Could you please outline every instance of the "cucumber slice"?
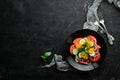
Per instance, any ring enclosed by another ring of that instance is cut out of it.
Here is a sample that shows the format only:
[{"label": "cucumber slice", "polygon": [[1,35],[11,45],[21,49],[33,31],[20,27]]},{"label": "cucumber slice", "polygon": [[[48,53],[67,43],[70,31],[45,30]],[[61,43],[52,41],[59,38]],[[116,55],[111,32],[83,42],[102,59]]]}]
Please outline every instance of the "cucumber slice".
[{"label": "cucumber slice", "polygon": [[82,44],[86,43],[85,42],[84,38],[83,40],[82,38],[79,43]]},{"label": "cucumber slice", "polygon": [[85,47],[85,52],[88,52],[89,48],[87,47]]},{"label": "cucumber slice", "polygon": [[77,55],[78,51],[77,49],[73,49],[73,55]]},{"label": "cucumber slice", "polygon": [[82,55],[81,51],[78,55],[79,58],[81,58],[81,53]]},{"label": "cucumber slice", "polygon": [[75,58],[75,62],[78,62],[77,58]]},{"label": "cucumber slice", "polygon": [[95,52],[94,52],[88,55],[92,56],[95,56]]},{"label": "cucumber slice", "polygon": [[88,39],[86,37],[82,39],[86,40],[84,41],[88,41]]},{"label": "cucumber slice", "polygon": [[94,44],[94,42],[90,41],[89,45],[91,48]]}]

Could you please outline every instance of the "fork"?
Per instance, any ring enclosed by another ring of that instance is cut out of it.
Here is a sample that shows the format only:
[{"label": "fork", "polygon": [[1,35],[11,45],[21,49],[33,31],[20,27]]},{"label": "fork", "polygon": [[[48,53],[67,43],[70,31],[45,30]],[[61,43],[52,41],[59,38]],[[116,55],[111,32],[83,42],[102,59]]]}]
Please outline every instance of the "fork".
[{"label": "fork", "polygon": [[110,34],[106,28],[105,23],[104,25],[104,20],[102,20],[104,19],[100,20],[100,24],[102,24],[104,28],[108,38],[110,44],[112,45],[114,40],[116,39]]},{"label": "fork", "polygon": [[[108,41],[112,46],[113,44],[113,42],[115,39],[108,31],[104,23],[104,19],[101,12],[100,12],[98,16],[99,16],[99,18],[95,18],[98,20],[93,23],[98,26],[101,30],[100,32],[105,33],[106,33],[107,39],[108,37]],[[102,20],[99,19],[100,17],[101,19]]]}]

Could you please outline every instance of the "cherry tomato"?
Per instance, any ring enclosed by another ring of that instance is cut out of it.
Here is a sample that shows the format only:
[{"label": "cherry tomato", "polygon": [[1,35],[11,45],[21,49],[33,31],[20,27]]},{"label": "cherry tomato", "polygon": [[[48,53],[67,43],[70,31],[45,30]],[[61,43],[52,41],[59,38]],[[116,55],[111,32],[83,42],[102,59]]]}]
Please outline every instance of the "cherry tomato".
[{"label": "cherry tomato", "polygon": [[90,56],[89,59],[91,62],[97,62],[100,58],[101,54],[100,56],[100,53],[96,53],[95,57]]},{"label": "cherry tomato", "polygon": [[88,40],[93,41],[96,43],[97,41],[95,37],[91,35],[87,36]]},{"label": "cherry tomato", "polygon": [[70,53],[73,54],[73,50],[75,47],[73,43],[70,47]]},{"label": "cherry tomato", "polygon": [[88,64],[89,63],[89,59],[85,60],[80,58],[78,58],[78,62],[82,64]]}]

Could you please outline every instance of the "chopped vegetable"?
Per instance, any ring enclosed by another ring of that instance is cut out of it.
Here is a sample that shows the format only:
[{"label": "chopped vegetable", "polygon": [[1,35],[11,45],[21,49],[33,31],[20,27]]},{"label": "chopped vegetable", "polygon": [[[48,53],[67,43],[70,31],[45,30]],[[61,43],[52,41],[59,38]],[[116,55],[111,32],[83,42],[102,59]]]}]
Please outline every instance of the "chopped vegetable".
[{"label": "chopped vegetable", "polygon": [[97,41],[95,37],[91,35],[90,35],[86,37],[89,39],[88,40],[92,41],[96,43]]},{"label": "chopped vegetable", "polygon": [[94,42],[90,41],[89,40],[88,44],[91,48],[94,44]]},{"label": "chopped vegetable", "polygon": [[73,55],[77,55],[78,51],[78,50],[74,48],[73,51]]},{"label": "chopped vegetable", "polygon": [[90,55],[90,56],[94,57],[95,56],[95,52],[92,53],[88,55]]},{"label": "chopped vegetable", "polygon": [[72,45],[70,47],[70,53],[73,54],[73,50],[75,47],[76,46]]},{"label": "chopped vegetable", "polygon": [[78,58],[78,62],[81,64],[88,64],[89,63],[89,59],[85,60],[80,58]]},{"label": "chopped vegetable", "polygon": [[77,43],[76,48],[81,48],[82,46],[82,44],[78,44]]},{"label": "chopped vegetable", "polygon": [[79,58],[82,58],[81,54],[83,53],[81,51],[78,55]]},{"label": "chopped vegetable", "polygon": [[99,50],[101,47],[100,45],[97,46]]},{"label": "chopped vegetable", "polygon": [[94,48],[90,48],[88,52],[90,54],[92,54],[94,52]]},{"label": "chopped vegetable", "polygon": [[85,42],[84,38],[83,40],[82,38],[79,43],[82,44],[86,43]]},{"label": "chopped vegetable", "polygon": [[75,62],[78,62],[78,60],[79,59],[75,58]]},{"label": "chopped vegetable", "polygon": [[96,53],[96,55],[94,57],[90,56],[89,57],[90,61],[93,62],[97,62],[100,58],[100,53]]},{"label": "chopped vegetable", "polygon": [[79,43],[79,41],[83,38],[77,38],[72,42],[75,43]]},{"label": "chopped vegetable", "polygon": [[81,52],[79,55],[79,57],[85,59],[85,60],[88,59],[88,54],[84,53],[86,52]]}]

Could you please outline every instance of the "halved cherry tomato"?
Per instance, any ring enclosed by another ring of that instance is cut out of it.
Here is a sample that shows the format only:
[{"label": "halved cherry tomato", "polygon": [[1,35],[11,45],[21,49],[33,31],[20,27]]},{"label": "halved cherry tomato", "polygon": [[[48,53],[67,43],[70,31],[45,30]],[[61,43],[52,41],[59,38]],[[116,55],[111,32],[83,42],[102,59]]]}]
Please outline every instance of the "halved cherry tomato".
[{"label": "halved cherry tomato", "polygon": [[73,43],[76,44],[74,43],[79,43],[79,41],[83,38],[78,38],[74,39]]},{"label": "halved cherry tomato", "polygon": [[86,37],[88,38],[87,39],[91,41],[94,41],[96,44],[97,41],[95,37],[91,35],[90,35]]},{"label": "halved cherry tomato", "polygon": [[100,53],[96,53],[95,57],[90,56],[89,59],[91,62],[97,62],[100,58],[101,54],[100,56]]},{"label": "halved cherry tomato", "polygon": [[78,58],[78,62],[82,64],[88,64],[89,63],[89,59],[85,60],[81,58]]},{"label": "halved cherry tomato", "polygon": [[70,53],[73,54],[73,50],[75,47],[73,43],[70,47]]}]

